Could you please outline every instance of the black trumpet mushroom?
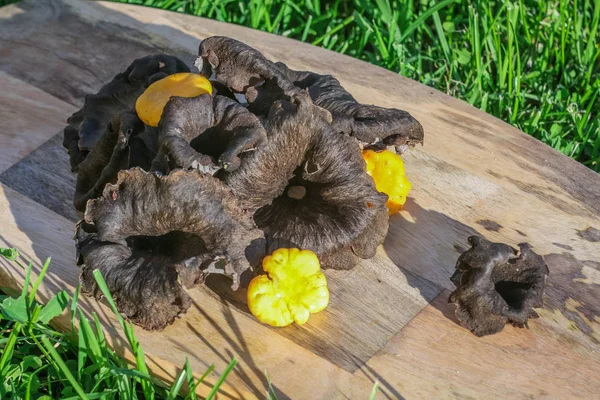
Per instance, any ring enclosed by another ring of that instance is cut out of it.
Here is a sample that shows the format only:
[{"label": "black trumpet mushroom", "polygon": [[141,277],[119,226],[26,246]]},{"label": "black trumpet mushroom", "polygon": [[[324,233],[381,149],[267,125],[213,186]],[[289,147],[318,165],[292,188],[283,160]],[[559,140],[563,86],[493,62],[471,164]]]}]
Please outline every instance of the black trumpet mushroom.
[{"label": "black trumpet mushroom", "polygon": [[420,123],[407,112],[402,110],[358,103],[350,93],[345,90],[337,79],[330,75],[321,75],[308,71],[296,71],[289,69],[284,63],[277,63],[278,69],[299,88],[307,89],[315,104],[328,110],[332,115],[332,123],[334,130],[356,137],[362,144],[371,145],[379,143],[385,146],[394,146],[398,152],[402,153],[410,147],[423,143],[424,132]]},{"label": "black trumpet mushroom", "polygon": [[201,172],[179,170],[161,177],[136,168],[119,172],[117,183],[106,185],[101,197],[88,202],[84,218],[77,226],[76,240],[79,265],[82,269],[81,280],[83,290],[97,297],[101,296],[92,273],[96,269],[100,270],[121,312],[134,322],[149,330],[162,329],[190,307],[190,300],[182,285],[190,286],[204,280],[207,275],[213,273],[226,275],[232,279],[232,289],[237,289],[242,274],[252,268],[250,260],[260,260],[265,254],[265,244],[261,233],[252,222],[251,215],[240,208],[230,189],[217,179]]},{"label": "black trumpet mushroom", "polygon": [[188,66],[176,57],[163,54],[158,54],[137,59],[123,72],[116,75],[113,80],[105,85],[95,94],[86,95],[83,107],[68,118],[64,133],[63,145],[69,152],[71,168],[73,172],[77,172],[79,165],[100,140],[108,124],[115,115],[121,112],[133,109],[135,102],[141,93],[152,83],[169,75],[180,72],[189,72]]},{"label": "black trumpet mushroom", "polygon": [[508,322],[519,327],[527,326],[528,319],[539,317],[534,309],[543,306],[543,294],[546,280],[549,270],[542,257],[534,252],[528,243],[519,244],[519,251],[505,244],[490,242],[481,237],[472,236],[468,239],[472,247],[459,257],[452,280],[458,288],[449,296],[449,302],[456,304],[456,315],[461,325],[479,337],[500,332]]},{"label": "black trumpet mushroom", "polygon": [[232,171],[238,168],[241,163],[240,154],[260,146],[266,139],[266,132],[258,118],[237,102],[227,97],[219,95],[203,94],[193,98],[172,97],[166,105],[158,128],[159,132],[158,138],[159,148],[157,156],[152,165],[152,169],[166,174],[171,168],[196,169],[212,174],[221,169]]},{"label": "black trumpet mushroom", "polygon": [[295,247],[312,250],[319,255],[323,266],[344,269],[352,268],[360,258],[369,258],[373,256],[378,245],[383,242],[388,228],[387,196],[378,192],[371,177],[367,175],[358,142],[353,137],[337,134],[328,123],[329,112],[313,104],[309,96],[305,93],[294,98],[293,102],[279,101],[274,104],[265,126],[268,137],[267,142],[247,157],[240,168],[226,177],[226,181],[244,209],[254,212],[254,219],[258,227],[265,232],[271,250],[281,247]]},{"label": "black trumpet mushroom", "polygon": [[386,108],[358,103],[352,95],[344,89],[338,80],[330,75],[321,75],[308,71],[294,71],[281,62],[274,63],[264,57],[261,53],[247,45],[234,39],[216,36],[205,39],[200,46],[197,65],[206,76],[215,73],[217,81],[238,93],[244,93],[250,111],[258,115],[265,115],[276,100],[287,99],[306,89],[315,104],[331,112],[331,123],[335,131],[353,136],[365,145],[394,146],[400,154],[407,149],[423,142],[424,132],[420,123],[407,112],[399,109]]},{"label": "black trumpet mushroom", "polygon": [[79,164],[75,191],[74,206],[78,211],[84,212],[88,200],[96,198],[101,195],[106,184],[115,182],[119,171],[135,167],[139,167],[148,170],[156,154],[156,134],[153,128],[146,127],[133,111],[124,111],[114,116],[108,124],[104,133],[83,161]]}]

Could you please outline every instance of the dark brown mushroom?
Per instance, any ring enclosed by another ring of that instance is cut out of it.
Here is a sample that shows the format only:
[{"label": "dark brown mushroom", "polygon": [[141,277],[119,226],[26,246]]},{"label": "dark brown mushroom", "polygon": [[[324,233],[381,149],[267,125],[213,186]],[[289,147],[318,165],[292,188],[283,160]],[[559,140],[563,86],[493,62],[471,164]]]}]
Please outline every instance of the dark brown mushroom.
[{"label": "dark brown mushroom", "polygon": [[86,96],[84,106],[76,112],[67,120],[69,126],[65,127],[63,145],[69,152],[72,171],[76,173],[79,165],[100,139],[111,119],[122,111],[133,109],[136,100],[148,85],[171,74],[179,72],[189,72],[189,68],[180,60],[175,57],[163,54],[158,54],[137,59],[123,72],[116,75],[112,81],[102,87],[98,93]]},{"label": "dark brown mushroom", "polygon": [[268,81],[274,80],[285,94],[289,96],[297,94],[300,90],[289,81],[274,64],[258,51],[244,43],[228,37],[218,36],[213,36],[203,40],[199,47],[199,57],[194,65],[208,78],[213,72],[216,80],[230,89],[235,93],[241,93],[245,95],[248,102],[253,102],[257,95],[257,87]]},{"label": "dark brown mushroom", "polygon": [[364,144],[374,144],[380,141],[385,145],[394,146],[402,153],[408,148],[422,143],[424,138],[424,132],[420,123],[406,111],[363,104],[358,103],[350,93],[345,90],[337,79],[330,75],[321,75],[308,71],[295,71],[290,69],[284,64],[280,62],[276,64],[285,76],[293,82],[295,86],[304,89],[308,89],[310,96],[315,104],[330,111],[333,119],[332,124],[335,130],[355,137]]},{"label": "dark brown mushroom", "polygon": [[88,202],[84,220],[78,226],[76,237],[79,263],[82,269],[81,279],[83,289],[97,297],[101,296],[92,274],[93,269],[101,270],[120,311],[134,322],[147,329],[162,329],[188,308],[191,302],[180,284],[191,285],[204,279],[207,274],[214,273],[225,274],[233,279],[232,289],[237,289],[241,275],[266,253],[263,236],[251,220],[251,214],[243,212],[230,190],[218,179],[197,171],[174,170],[167,176],[159,177],[136,168],[119,172],[116,184],[106,186],[101,197]]},{"label": "dark brown mushroom", "polygon": [[159,152],[151,168],[165,174],[171,168],[196,169],[212,174],[221,168],[228,171],[232,171],[238,168],[241,162],[240,154],[255,148],[266,140],[266,133],[258,118],[237,102],[225,96],[204,94],[193,98],[172,97],[166,105],[159,126]]},{"label": "dark brown mushroom", "polygon": [[451,279],[458,288],[449,296],[449,302],[456,304],[456,315],[461,325],[480,337],[500,332],[508,322],[519,327],[527,326],[528,319],[539,317],[534,309],[543,305],[543,295],[548,268],[542,257],[535,253],[527,243],[519,244],[519,251],[505,244],[490,242],[478,236],[472,236],[468,238],[472,247],[460,256],[456,265],[456,271]]},{"label": "dark brown mushroom", "polygon": [[376,247],[381,244],[387,232],[388,216],[385,204],[388,197],[376,191],[372,178],[367,175],[358,142],[354,138],[336,133],[327,122],[327,111],[313,104],[305,93],[303,99],[296,99],[294,103],[283,101],[276,102],[265,126],[268,136],[268,141],[245,159],[241,167],[225,178],[243,208],[254,212],[254,220],[267,236],[270,250],[280,247],[296,247],[315,251],[321,258],[322,266],[344,269],[353,267],[359,258],[369,258],[374,255]]},{"label": "dark brown mushroom", "polygon": [[74,205],[77,210],[83,212],[88,200],[99,197],[107,183],[114,183],[120,170],[138,167],[148,170],[156,154],[156,130],[145,126],[134,111],[126,111],[114,116],[108,124],[104,134],[88,155],[81,163],[79,167],[75,192]]},{"label": "dark brown mushroom", "polygon": [[310,96],[315,104],[330,111],[334,130],[354,136],[365,145],[373,145],[379,143],[383,146],[393,146],[401,153],[410,147],[423,142],[424,134],[421,124],[406,111],[362,104],[358,103],[341,85],[339,81],[330,75],[321,75],[308,71],[294,71],[281,62],[274,63],[265,58],[260,52],[239,41],[230,38],[214,36],[206,39],[200,45],[198,66],[207,77],[213,71],[218,81],[238,93],[244,93],[250,111],[258,115],[265,115],[275,101],[297,95],[299,89],[308,89]]}]

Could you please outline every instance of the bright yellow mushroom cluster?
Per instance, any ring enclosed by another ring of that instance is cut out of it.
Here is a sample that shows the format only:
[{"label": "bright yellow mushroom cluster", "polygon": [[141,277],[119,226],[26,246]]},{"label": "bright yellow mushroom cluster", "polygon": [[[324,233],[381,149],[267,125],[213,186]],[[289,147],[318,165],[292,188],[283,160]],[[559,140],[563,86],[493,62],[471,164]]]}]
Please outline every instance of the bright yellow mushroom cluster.
[{"label": "bright yellow mushroom cluster", "polygon": [[250,282],[247,295],[249,308],[252,314],[261,322],[274,326],[280,327],[289,325],[294,322],[300,325],[306,323],[310,315],[321,311],[326,308],[329,302],[329,292],[326,278],[321,270],[319,260],[316,254],[309,250],[301,250],[294,248],[281,248],[263,259],[263,269],[267,274],[257,276]]},{"label": "bright yellow mushroom cluster", "polygon": [[403,159],[400,156],[390,151],[386,150],[379,152],[371,150],[365,150],[362,154],[366,164],[367,173],[374,179],[377,190],[388,195],[388,200],[386,204],[390,215],[394,214],[401,210],[406,201],[407,196],[411,188],[411,183],[405,176]]}]

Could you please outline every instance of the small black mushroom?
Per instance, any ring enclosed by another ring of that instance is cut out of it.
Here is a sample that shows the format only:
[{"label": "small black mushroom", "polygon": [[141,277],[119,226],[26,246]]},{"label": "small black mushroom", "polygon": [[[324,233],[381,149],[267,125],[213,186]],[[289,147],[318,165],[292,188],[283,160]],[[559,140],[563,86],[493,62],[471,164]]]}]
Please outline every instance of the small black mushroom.
[{"label": "small black mushroom", "polygon": [[237,102],[225,96],[204,94],[193,98],[172,97],[166,105],[159,126],[159,151],[152,168],[164,174],[171,168],[197,169],[207,173],[213,173],[222,168],[227,171],[232,171],[238,168],[242,162],[239,155],[258,146],[266,140],[266,133],[258,118]]},{"label": "small black mushroom", "polygon": [[542,257],[535,253],[527,243],[519,244],[519,251],[505,244],[490,242],[478,236],[472,236],[468,239],[472,247],[460,256],[456,265],[456,271],[451,279],[458,288],[449,296],[449,302],[456,304],[456,315],[461,325],[479,337],[500,332],[508,322],[519,327],[527,326],[528,319],[539,317],[534,309],[543,305],[542,299],[546,278],[549,272],[548,268]]},{"label": "small black mushroom", "polygon": [[177,315],[187,310],[190,301],[181,284],[192,285],[202,280],[210,273],[223,274],[233,279],[232,289],[237,289],[241,274],[252,268],[250,260],[260,260],[265,253],[265,244],[260,231],[255,227],[250,214],[242,211],[230,190],[218,179],[197,171],[172,171],[168,176],[160,177],[137,168],[119,172],[116,184],[106,186],[101,197],[88,202],[83,221],[78,225],[76,237],[79,263],[82,269],[81,280],[84,291],[97,297],[101,296],[92,274],[94,268],[101,271],[120,311],[133,321],[146,329],[161,329],[172,322]]},{"label": "small black mushroom", "polygon": [[295,71],[290,69],[284,64],[280,62],[276,64],[285,76],[293,82],[295,86],[308,90],[310,96],[315,104],[328,110],[332,115],[332,125],[336,131],[354,136],[361,142],[368,145],[380,142],[384,145],[393,146],[401,153],[407,149],[423,142],[424,132],[420,123],[407,112],[402,110],[358,103],[350,93],[345,90],[337,79],[330,75],[321,75],[308,71]]},{"label": "small black mushroom", "polygon": [[254,219],[258,227],[266,233],[270,249],[281,247],[295,247],[312,250],[319,255],[323,266],[344,269],[352,268],[360,258],[369,258],[373,256],[378,245],[382,243],[388,229],[387,196],[376,191],[372,178],[367,175],[358,142],[352,137],[336,134],[327,121],[328,112],[312,103],[305,92],[301,98],[294,98],[294,102],[280,101],[275,103],[265,126],[268,137],[267,142],[246,158],[240,168],[226,177],[226,182],[232,189],[244,209],[254,212]]},{"label": "small black mushroom", "polygon": [[79,165],[100,139],[111,119],[122,111],[133,109],[136,100],[148,85],[171,74],[179,72],[189,72],[189,68],[180,60],[175,57],[163,54],[158,54],[137,59],[123,72],[116,75],[111,82],[105,85],[96,94],[86,95],[83,107],[72,115],[67,121],[68,125],[64,130],[64,136],[63,145],[69,152],[72,171],[76,173]]}]

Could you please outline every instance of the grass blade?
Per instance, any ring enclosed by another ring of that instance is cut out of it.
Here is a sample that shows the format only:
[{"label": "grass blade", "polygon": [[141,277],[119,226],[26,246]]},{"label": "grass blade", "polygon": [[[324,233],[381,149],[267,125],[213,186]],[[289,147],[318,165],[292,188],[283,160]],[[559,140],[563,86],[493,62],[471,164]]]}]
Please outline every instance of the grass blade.
[{"label": "grass blade", "polygon": [[186,356],[185,369],[188,384],[189,394],[189,395],[192,400],[196,400],[196,395],[195,390],[190,390],[195,387],[195,385],[193,372],[188,358]]},{"label": "grass blade", "polygon": [[4,369],[8,364],[12,358],[13,353],[16,341],[18,336],[21,331],[22,325],[18,322],[16,322],[13,327],[6,344],[3,349],[2,355],[0,358],[0,382],[4,382],[4,378],[1,374]]},{"label": "grass blade", "polygon": [[372,389],[371,393],[369,397],[369,400],[375,400],[376,398],[379,386],[379,383],[380,382],[376,381]]},{"label": "grass blade", "polygon": [[[169,391],[168,393],[167,400],[174,400],[177,398],[178,394],[181,389],[186,378],[186,369],[184,364],[184,367],[179,374],[173,385]],[[186,365],[188,362],[186,357],[186,359]]]},{"label": "grass blade", "polygon": [[39,275],[36,280],[29,294],[28,303],[31,307],[35,298],[35,296],[40,285],[45,275],[51,261],[51,257],[48,257],[45,262],[41,270]]},{"label": "grass blade", "polygon": [[201,377],[193,386],[190,390],[190,395],[189,393],[187,397],[186,395],[186,399],[191,398],[191,393],[194,393],[194,397],[195,396],[195,392],[197,388],[204,380],[215,368],[214,364],[213,366],[212,364],[205,372]]},{"label": "grass blade", "polygon": [[441,21],[438,10],[432,14],[437,34],[448,65],[452,64],[451,63],[451,55],[450,51],[446,37]]},{"label": "grass blade", "polygon": [[218,391],[220,387],[224,382],[227,376],[233,369],[237,364],[237,359],[233,358],[215,384],[213,388],[209,394],[206,400],[213,400]]},{"label": "grass blade", "polygon": [[75,391],[82,400],[88,400],[88,397],[72,374],[69,369],[56,350],[50,342],[47,337],[42,337],[41,340],[44,346],[62,373],[72,386]]},{"label": "grass blade", "polygon": [[329,38],[349,24],[354,21],[354,16],[352,15],[348,17],[341,23],[311,43],[314,45],[318,45],[322,42],[328,38]]},{"label": "grass blade", "polygon": [[419,16],[402,34],[400,38],[399,42],[403,42],[406,38],[412,34],[415,29],[424,24],[425,20],[427,20],[433,13],[442,9],[452,3],[459,0],[443,0],[430,8]]}]

